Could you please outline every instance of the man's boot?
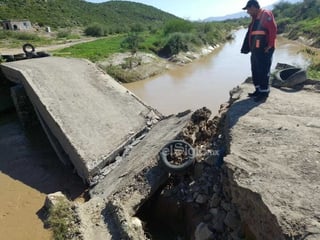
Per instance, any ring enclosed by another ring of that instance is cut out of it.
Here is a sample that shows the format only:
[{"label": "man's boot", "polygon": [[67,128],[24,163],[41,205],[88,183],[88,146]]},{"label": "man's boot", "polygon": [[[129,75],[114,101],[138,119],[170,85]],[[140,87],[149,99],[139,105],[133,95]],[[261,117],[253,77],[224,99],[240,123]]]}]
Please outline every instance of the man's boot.
[{"label": "man's boot", "polygon": [[250,93],[248,93],[248,97],[254,97],[258,96],[260,92],[258,88],[256,88],[256,90],[254,92]]}]

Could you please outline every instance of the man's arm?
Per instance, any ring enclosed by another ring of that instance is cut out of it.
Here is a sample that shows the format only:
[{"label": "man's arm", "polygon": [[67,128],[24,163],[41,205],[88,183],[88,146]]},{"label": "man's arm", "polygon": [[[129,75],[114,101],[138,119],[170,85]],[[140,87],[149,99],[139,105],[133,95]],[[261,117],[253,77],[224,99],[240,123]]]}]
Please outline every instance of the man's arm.
[{"label": "man's arm", "polygon": [[264,27],[267,29],[268,33],[268,49],[273,48],[275,47],[275,43],[277,32],[277,26],[273,15],[271,11],[265,11],[264,14]]},{"label": "man's arm", "polygon": [[249,30],[248,30],[245,37],[240,51],[241,53],[246,54],[250,52],[249,39]]}]

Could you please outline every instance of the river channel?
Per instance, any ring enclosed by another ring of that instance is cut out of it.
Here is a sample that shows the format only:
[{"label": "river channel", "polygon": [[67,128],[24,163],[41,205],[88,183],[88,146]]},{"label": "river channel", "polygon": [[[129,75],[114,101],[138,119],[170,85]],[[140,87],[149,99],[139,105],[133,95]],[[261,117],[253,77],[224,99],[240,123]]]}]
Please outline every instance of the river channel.
[{"label": "river channel", "polygon": [[[217,112],[221,104],[227,101],[229,97],[229,91],[234,87],[242,83],[250,74],[250,54],[240,54],[240,50],[246,31],[244,28],[235,32],[233,40],[214,50],[214,52],[185,66],[177,67],[159,76],[124,85],[149,105],[155,108],[164,114],[170,114],[180,112],[188,109],[195,110],[204,106],[210,109],[213,113]],[[305,48],[302,44],[289,41],[281,37],[278,37],[276,50],[273,59],[272,71],[274,70],[276,63],[280,62],[302,67],[307,67],[307,61],[300,51]]]},{"label": "river channel", "polygon": [[[40,128],[35,129],[31,134],[23,130],[14,112],[0,114],[0,239],[21,240],[45,240],[50,239],[50,232],[44,228],[42,209],[46,194],[57,191],[63,191],[72,199],[78,198],[85,188],[80,178],[75,175],[70,169],[66,169],[59,163],[58,159]],[[187,65],[175,68],[159,76],[130,84],[124,85],[144,101],[164,114],[178,113],[187,109],[195,110],[204,106],[212,110],[214,114],[218,111],[220,105],[228,100],[230,90],[244,81],[250,74],[250,56],[240,54],[240,47],[246,30],[240,30],[234,33],[234,39],[218,48],[212,53]],[[274,56],[273,70],[277,62],[287,63],[299,66],[306,66],[307,62],[303,55],[298,52],[305,46],[279,37],[277,49]]]}]

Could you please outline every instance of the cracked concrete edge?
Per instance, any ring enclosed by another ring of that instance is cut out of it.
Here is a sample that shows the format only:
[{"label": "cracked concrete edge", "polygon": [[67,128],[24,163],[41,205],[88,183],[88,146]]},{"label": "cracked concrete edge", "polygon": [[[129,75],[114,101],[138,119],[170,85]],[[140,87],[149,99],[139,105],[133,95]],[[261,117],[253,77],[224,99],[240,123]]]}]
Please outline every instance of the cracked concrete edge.
[{"label": "cracked concrete edge", "polygon": [[[229,109],[235,101],[242,97],[242,94],[247,94],[247,92],[242,90],[242,86],[239,86],[230,91],[230,99],[225,105],[226,108],[223,113],[225,116],[223,127],[223,132],[225,140],[225,146],[227,150],[227,155],[225,156],[224,171],[226,176],[225,183],[227,195],[229,195],[235,205],[236,205],[247,230],[249,231],[249,235],[254,235],[255,238],[260,239],[271,240],[276,239],[283,240],[292,238],[292,229],[285,226],[281,219],[273,213],[273,209],[263,201],[263,195],[255,191],[244,186],[240,182],[236,180],[238,175],[247,172],[239,166],[234,164],[242,158],[234,154],[230,153],[230,145],[232,141],[232,135],[230,129],[231,124],[229,117],[230,117],[227,113]],[[320,227],[319,222],[311,222],[307,228],[299,228],[295,229],[294,235],[302,239],[320,239]],[[318,89],[320,82],[318,81],[309,81],[302,86],[298,86],[300,90],[319,92]],[[309,86],[314,86],[313,88]]]},{"label": "cracked concrete edge", "polygon": [[[240,215],[241,219],[245,226],[247,236],[253,235],[256,239],[273,240],[275,239],[280,240],[286,240],[276,216],[272,214],[269,208],[263,201],[261,194],[260,194],[242,186],[239,182],[236,181],[235,176],[243,170],[229,163],[225,163],[223,167],[224,171],[226,174],[224,181],[224,191],[226,191],[237,208]],[[232,155],[229,155],[224,158],[229,158],[238,157]]]},{"label": "cracked concrete edge", "polygon": [[247,236],[253,236],[258,239],[272,240],[276,239],[281,240],[285,240],[279,223],[275,215],[273,215],[269,209],[264,203],[260,194],[244,187],[238,182],[236,180],[235,176],[244,170],[230,163],[231,161],[225,161],[228,159],[238,157],[230,154],[230,150],[232,139],[230,128],[230,116],[228,115],[228,111],[237,100],[241,98],[242,95],[247,93],[239,86],[238,86],[229,91],[230,97],[223,112],[223,118],[221,119],[223,128],[222,130],[225,141],[226,155],[224,158],[223,171],[225,175],[223,180],[224,190],[225,193],[236,206],[242,219]]},{"label": "cracked concrete edge", "polygon": [[[105,206],[102,211],[102,216],[105,222],[106,227],[112,239],[131,239],[144,240],[149,239],[145,234],[143,222],[139,218],[135,217],[141,206],[154,194],[157,189],[154,187],[149,186],[147,176],[152,175],[151,171],[155,171],[162,166],[150,166],[133,175],[128,177],[130,181],[130,185],[124,185],[118,189],[105,199]],[[158,173],[154,175],[158,176],[158,185],[164,184],[167,178],[167,173],[158,169],[162,175]],[[96,196],[92,197],[96,199]]]},{"label": "cracked concrete edge", "polygon": [[[161,166],[154,166],[145,168],[132,177],[130,182],[130,186],[124,186],[107,198],[105,200],[106,202],[104,210],[102,212],[108,232],[112,235],[112,239],[132,239],[143,240],[150,239],[144,229],[144,223],[136,216],[140,208],[156,191],[159,186],[164,184],[167,179],[168,175],[165,171],[158,169],[158,173],[154,175],[158,176],[157,187],[151,186],[148,183],[147,175],[153,175],[149,172],[157,171],[157,168],[161,168]],[[141,185],[140,181],[144,181]],[[159,170],[162,174],[159,175]]]},{"label": "cracked concrete edge", "polygon": [[103,211],[103,215],[110,234],[111,234],[113,239],[129,239],[144,240],[148,239],[144,231],[142,222],[138,218],[134,217],[133,212],[128,212],[128,209],[119,201],[115,200],[111,200],[106,203],[105,209]]}]

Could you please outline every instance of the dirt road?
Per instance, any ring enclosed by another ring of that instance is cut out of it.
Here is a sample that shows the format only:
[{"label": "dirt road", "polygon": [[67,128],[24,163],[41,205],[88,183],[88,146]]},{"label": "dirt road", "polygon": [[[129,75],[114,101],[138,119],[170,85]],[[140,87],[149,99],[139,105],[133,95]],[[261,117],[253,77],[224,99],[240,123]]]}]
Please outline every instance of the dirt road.
[{"label": "dirt road", "polygon": [[[51,51],[65,48],[78,44],[93,41],[97,39],[98,38],[87,37],[85,38],[73,40],[67,40],[60,43],[55,44],[47,46],[42,46],[32,45],[35,47],[35,51],[38,52],[42,51],[51,53],[49,52]],[[0,48],[0,54],[3,55],[12,55],[16,54],[23,53],[23,50],[21,45],[21,48]]]}]

